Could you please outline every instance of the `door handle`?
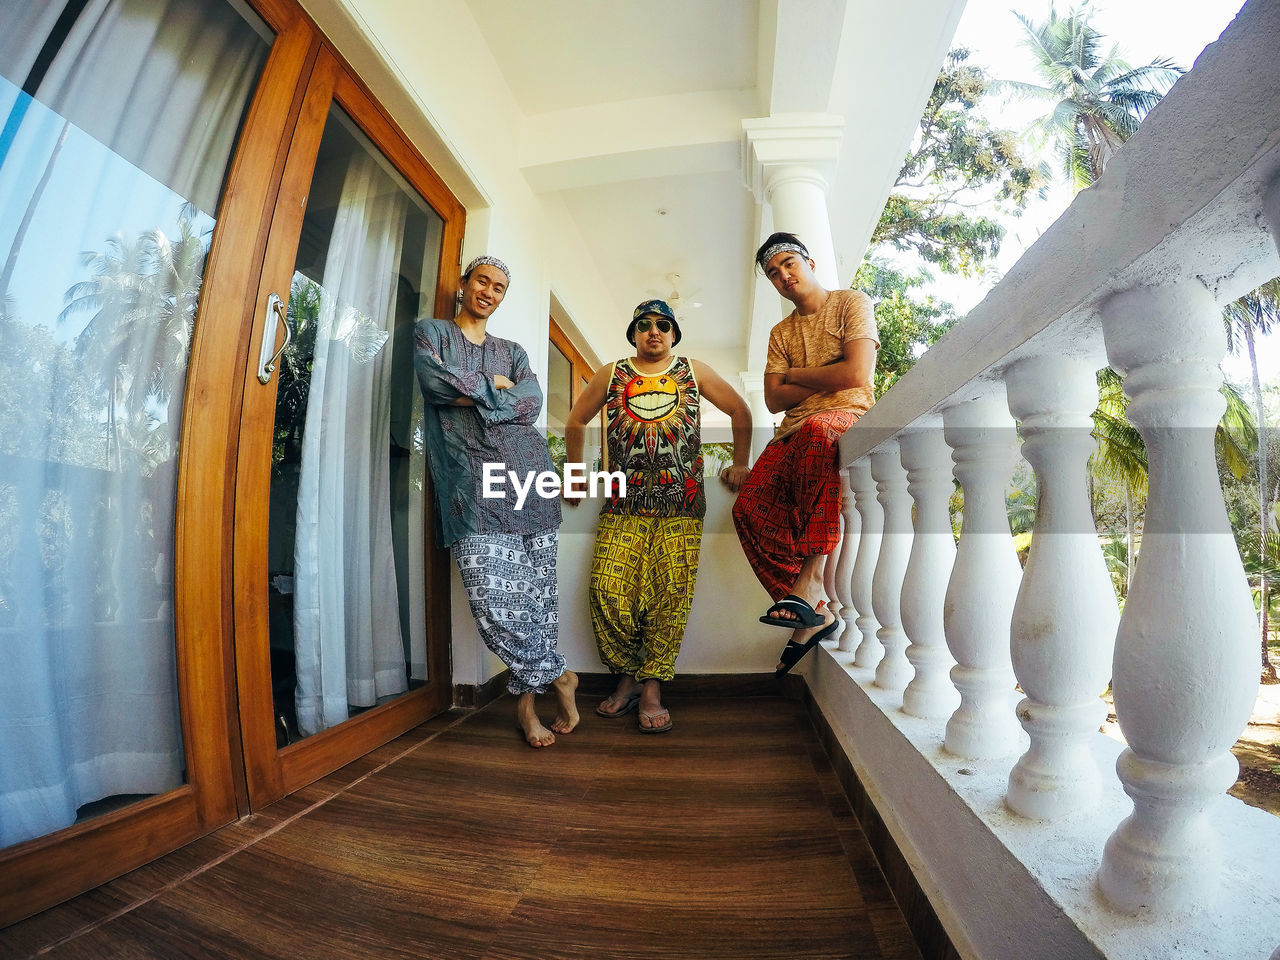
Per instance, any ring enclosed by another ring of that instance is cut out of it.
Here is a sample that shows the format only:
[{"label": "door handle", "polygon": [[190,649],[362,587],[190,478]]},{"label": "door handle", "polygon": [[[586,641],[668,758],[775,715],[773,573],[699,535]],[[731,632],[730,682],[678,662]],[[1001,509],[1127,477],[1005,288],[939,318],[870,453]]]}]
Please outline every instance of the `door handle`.
[{"label": "door handle", "polygon": [[[262,384],[267,384],[276,368],[277,361],[290,342],[292,335],[286,319],[284,304],[280,297],[273,292],[268,297],[263,324],[259,361],[258,378]],[[276,323],[284,327],[284,339],[278,350],[274,350]]]}]

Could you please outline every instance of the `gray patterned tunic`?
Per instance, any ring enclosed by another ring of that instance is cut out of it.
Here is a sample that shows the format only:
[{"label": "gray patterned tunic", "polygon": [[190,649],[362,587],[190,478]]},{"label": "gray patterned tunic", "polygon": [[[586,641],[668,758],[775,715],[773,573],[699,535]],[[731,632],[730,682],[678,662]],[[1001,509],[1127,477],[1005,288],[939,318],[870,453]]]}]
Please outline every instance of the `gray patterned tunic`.
[{"label": "gray patterned tunic", "polygon": [[[534,426],[544,398],[521,345],[489,334],[480,345],[471,343],[451,320],[421,319],[414,328],[415,369],[426,403],[426,447],[439,515],[438,538],[441,546],[450,546],[463,537],[492,533],[531,534],[557,529],[561,521],[559,498],[542,498],[531,488],[520,510],[515,509],[517,497],[509,480],[502,484],[504,499],[483,498],[483,464],[504,463],[503,471],[515,471],[524,484],[526,474],[552,470],[546,437]],[[493,386],[494,374],[506,375],[515,385],[506,391]],[[453,400],[468,396],[476,406],[454,406]]]}]

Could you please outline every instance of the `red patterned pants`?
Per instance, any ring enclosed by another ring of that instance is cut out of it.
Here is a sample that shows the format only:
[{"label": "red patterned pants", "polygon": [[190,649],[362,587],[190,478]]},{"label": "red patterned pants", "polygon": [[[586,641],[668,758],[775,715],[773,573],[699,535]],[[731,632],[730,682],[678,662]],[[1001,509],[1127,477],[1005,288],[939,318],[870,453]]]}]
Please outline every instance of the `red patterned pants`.
[{"label": "red patterned pants", "polygon": [[769,443],[758,459],[733,505],[733,520],[749,564],[774,601],[790,593],[805,558],[830,554],[837,544],[843,491],[837,463],[839,438],[859,417],[853,410],[838,410],[811,415],[795,432]]}]

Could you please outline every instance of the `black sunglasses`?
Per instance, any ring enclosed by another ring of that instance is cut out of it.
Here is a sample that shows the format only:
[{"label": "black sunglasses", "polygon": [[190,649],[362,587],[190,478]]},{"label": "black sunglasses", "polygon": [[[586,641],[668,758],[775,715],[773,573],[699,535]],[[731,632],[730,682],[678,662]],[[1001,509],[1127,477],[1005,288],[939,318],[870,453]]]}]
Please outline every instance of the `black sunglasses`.
[{"label": "black sunglasses", "polygon": [[670,332],[672,328],[672,321],[665,319],[652,320],[647,318],[636,320],[635,329],[641,333],[647,333],[652,325],[656,325],[659,332],[664,334]]}]

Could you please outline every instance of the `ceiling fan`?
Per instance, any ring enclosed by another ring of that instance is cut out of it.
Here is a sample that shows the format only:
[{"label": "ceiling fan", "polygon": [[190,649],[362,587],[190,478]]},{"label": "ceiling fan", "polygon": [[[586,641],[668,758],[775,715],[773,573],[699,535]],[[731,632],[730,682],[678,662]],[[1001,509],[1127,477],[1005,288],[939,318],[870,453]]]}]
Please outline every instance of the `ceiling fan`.
[{"label": "ceiling fan", "polygon": [[678,318],[682,315],[682,311],[701,308],[703,306],[702,302],[696,299],[687,300],[681,295],[680,288],[681,274],[673,272],[667,274],[666,278],[671,285],[671,290],[664,299],[676,314]]}]

